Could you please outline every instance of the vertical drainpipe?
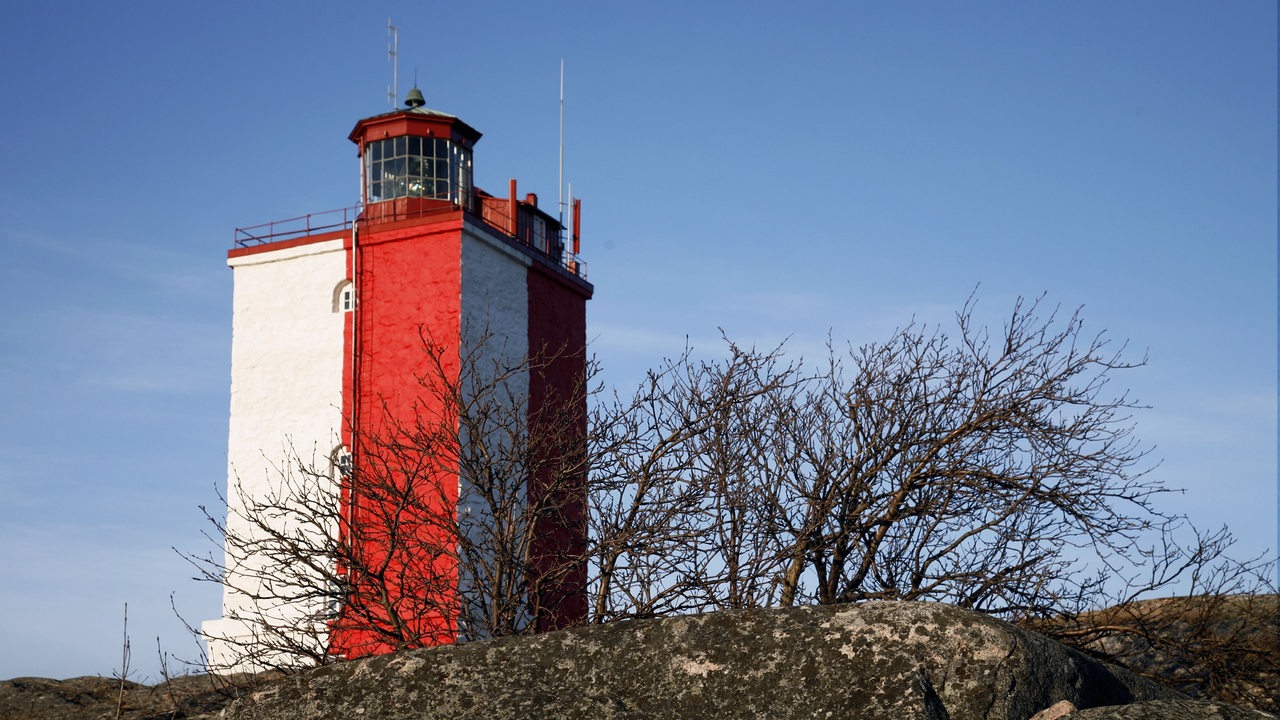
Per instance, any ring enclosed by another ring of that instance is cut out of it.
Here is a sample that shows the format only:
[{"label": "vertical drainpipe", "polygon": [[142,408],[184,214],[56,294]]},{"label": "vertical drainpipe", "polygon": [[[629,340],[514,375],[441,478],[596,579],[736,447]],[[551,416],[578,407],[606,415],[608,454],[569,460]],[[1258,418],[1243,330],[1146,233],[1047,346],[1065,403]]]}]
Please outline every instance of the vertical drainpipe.
[{"label": "vertical drainpipe", "polygon": [[364,144],[360,143],[358,155],[360,168],[359,177],[360,186],[358,194],[359,201],[352,224],[351,260],[350,264],[353,304],[351,315],[351,341],[350,356],[351,378],[349,420],[351,467],[348,477],[346,518],[349,534],[353,531],[356,518],[356,490],[355,485],[357,449],[359,442],[358,410],[360,402],[358,388],[360,370],[359,366],[360,326],[359,319],[361,315],[362,289],[359,284],[359,255],[358,232],[361,216],[366,204],[365,190],[366,186],[366,171],[364,159]]}]

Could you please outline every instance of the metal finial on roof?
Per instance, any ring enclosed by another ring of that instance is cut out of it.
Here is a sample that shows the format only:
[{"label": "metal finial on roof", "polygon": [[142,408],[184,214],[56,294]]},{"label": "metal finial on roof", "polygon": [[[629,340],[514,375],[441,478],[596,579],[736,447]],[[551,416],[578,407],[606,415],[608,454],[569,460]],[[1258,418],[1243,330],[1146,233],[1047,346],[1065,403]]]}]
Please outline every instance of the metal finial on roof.
[{"label": "metal finial on roof", "polygon": [[405,105],[410,108],[416,108],[425,105],[425,100],[421,91],[416,86],[408,91],[405,101]]}]

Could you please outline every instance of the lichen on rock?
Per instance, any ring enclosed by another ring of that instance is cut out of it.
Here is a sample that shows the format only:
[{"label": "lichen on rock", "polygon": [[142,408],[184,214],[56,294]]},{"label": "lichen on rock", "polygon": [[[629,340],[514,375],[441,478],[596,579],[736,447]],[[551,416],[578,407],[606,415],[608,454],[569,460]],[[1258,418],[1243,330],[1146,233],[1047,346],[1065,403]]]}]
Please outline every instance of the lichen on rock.
[{"label": "lichen on rock", "polygon": [[931,603],[874,602],[854,605],[739,611],[592,626],[522,638],[510,638],[414,651],[330,666],[283,681],[269,691],[238,701],[227,710],[229,720],[484,718],[488,720],[543,718],[856,718],[860,719],[943,718],[950,720],[1023,720],[1063,699],[1083,708],[1181,696],[1154,683],[1097,662],[1052,641],[975,612]]}]

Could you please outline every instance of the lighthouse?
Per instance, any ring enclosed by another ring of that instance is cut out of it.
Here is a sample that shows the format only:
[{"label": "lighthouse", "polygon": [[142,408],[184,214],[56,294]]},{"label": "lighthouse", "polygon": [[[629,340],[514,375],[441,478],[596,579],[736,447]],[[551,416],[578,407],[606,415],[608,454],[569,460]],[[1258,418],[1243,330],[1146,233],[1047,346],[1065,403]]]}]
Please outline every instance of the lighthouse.
[{"label": "lighthouse", "polygon": [[585,303],[593,295],[579,251],[579,201],[547,213],[533,193],[520,196],[514,179],[500,196],[473,184],[473,152],[482,134],[454,115],[428,108],[416,87],[400,109],[359,120],[349,135],[360,159],[361,205],[238,230],[227,261],[233,272],[233,330],[222,616],[202,624],[211,670],[252,670],[336,656],[355,657],[412,647],[567,626],[585,621]]}]

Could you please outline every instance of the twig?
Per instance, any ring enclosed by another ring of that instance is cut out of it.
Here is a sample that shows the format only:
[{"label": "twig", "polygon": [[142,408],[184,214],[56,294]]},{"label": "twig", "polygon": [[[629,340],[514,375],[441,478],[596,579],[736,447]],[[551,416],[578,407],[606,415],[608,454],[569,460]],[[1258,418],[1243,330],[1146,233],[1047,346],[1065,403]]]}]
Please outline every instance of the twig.
[{"label": "twig", "polygon": [[130,655],[131,657],[130,642],[127,627],[127,601],[124,605],[123,624],[122,655],[121,669],[118,675],[120,682],[116,712],[116,720],[120,720],[122,714],[124,697],[129,669]]}]

